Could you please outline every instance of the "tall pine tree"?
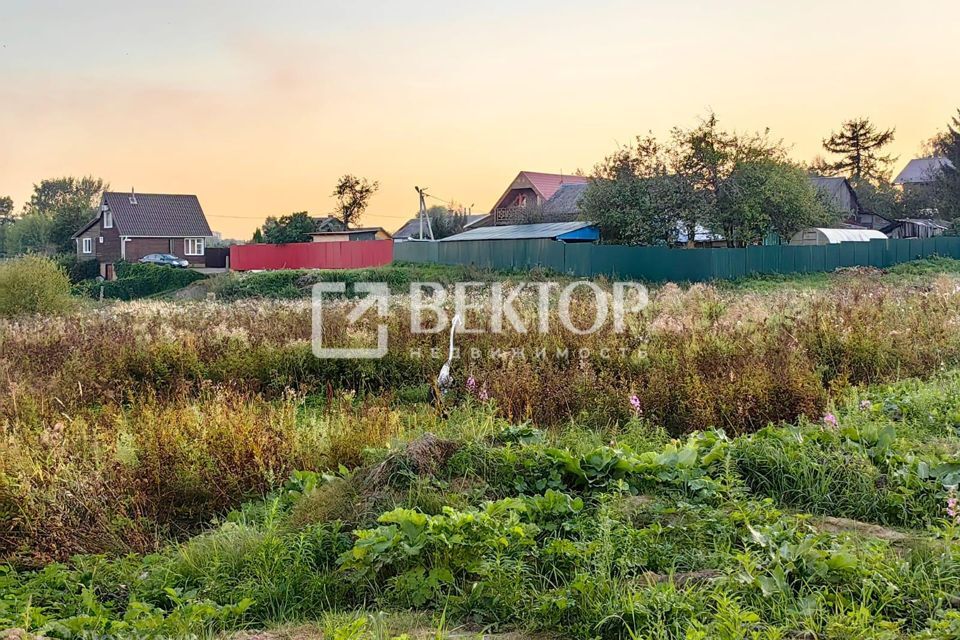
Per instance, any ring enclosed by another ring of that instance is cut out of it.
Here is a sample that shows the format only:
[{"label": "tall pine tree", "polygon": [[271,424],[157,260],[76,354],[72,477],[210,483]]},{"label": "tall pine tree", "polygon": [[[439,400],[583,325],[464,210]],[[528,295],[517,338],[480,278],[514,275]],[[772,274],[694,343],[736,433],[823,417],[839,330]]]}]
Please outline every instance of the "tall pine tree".
[{"label": "tall pine tree", "polygon": [[863,180],[876,184],[887,181],[889,174],[889,165],[896,159],[888,154],[883,154],[882,150],[894,140],[895,129],[880,130],[867,118],[859,118],[843,122],[840,132],[833,132],[822,144],[829,153],[841,156],[836,161],[823,161],[815,167],[819,171],[831,174],[845,175],[857,184]]},{"label": "tall pine tree", "polygon": [[941,167],[936,184],[936,193],[941,217],[955,219],[960,218],[960,108],[947,127],[947,131],[938,137],[935,143],[935,147],[938,154],[943,156],[951,163]]}]

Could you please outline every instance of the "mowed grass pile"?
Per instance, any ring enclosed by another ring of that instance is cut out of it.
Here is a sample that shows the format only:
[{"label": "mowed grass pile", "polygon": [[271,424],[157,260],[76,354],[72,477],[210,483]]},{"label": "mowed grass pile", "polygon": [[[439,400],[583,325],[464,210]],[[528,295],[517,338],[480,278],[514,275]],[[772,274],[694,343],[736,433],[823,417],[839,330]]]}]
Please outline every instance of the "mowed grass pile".
[{"label": "mowed grass pile", "polygon": [[769,427],[733,438],[712,429],[675,441],[642,417],[604,431],[573,426],[551,432],[497,418],[495,406],[470,396],[443,418],[408,407],[365,406],[355,398],[340,397],[335,408],[300,406],[304,424],[330,416],[369,414],[354,425],[363,439],[362,424],[380,421],[379,446],[371,435],[360,463],[348,469],[327,458],[323,472],[295,471],[265,498],[245,503],[200,535],[147,556],[84,556],[37,571],[0,571],[0,624],[54,637],[78,637],[82,634],[205,635],[321,619],[326,638],[390,637],[405,612],[416,611],[410,631],[435,628],[434,638],[459,628],[545,632],[563,637],[705,639],[787,638],[946,639],[960,634],[960,524],[950,511],[951,488],[960,478],[960,376],[951,372],[926,383],[914,381],[849,391],[826,420]]}]

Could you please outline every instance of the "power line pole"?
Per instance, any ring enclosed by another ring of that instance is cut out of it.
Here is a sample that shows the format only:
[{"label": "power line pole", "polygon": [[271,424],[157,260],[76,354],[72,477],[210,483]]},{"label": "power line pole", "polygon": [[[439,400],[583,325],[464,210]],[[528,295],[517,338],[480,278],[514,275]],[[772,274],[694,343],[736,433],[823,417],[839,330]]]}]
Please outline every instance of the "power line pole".
[{"label": "power line pole", "polygon": [[425,199],[427,196],[426,190],[416,186],[415,189],[419,195],[419,239],[424,241],[424,221],[426,221],[427,229],[430,240],[435,240],[430,220],[426,210]]}]

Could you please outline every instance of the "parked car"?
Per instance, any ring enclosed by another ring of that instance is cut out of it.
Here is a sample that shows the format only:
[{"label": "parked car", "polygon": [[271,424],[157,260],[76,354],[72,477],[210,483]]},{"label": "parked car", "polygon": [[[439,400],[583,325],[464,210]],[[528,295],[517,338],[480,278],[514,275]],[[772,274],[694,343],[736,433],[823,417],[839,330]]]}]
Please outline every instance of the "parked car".
[{"label": "parked car", "polygon": [[149,254],[143,257],[139,261],[140,263],[149,264],[154,264],[160,266],[169,266],[181,268],[189,266],[189,262],[186,260],[171,254],[157,254]]}]

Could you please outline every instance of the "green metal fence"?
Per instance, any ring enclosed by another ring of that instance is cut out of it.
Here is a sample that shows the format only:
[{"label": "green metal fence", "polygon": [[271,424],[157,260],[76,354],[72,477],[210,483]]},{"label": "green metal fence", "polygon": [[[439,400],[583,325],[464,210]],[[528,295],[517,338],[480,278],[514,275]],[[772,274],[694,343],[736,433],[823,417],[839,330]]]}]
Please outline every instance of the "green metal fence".
[{"label": "green metal fence", "polygon": [[840,267],[869,266],[882,268],[916,259],[937,256],[960,258],[960,237],[937,237],[926,239],[885,239],[818,246],[754,246],[743,248],[720,248],[690,249],[582,244],[566,244],[551,240],[502,240],[439,242],[403,242],[394,244],[394,259],[400,261],[468,265],[494,269],[527,269],[538,267],[577,276],[607,276],[650,281],[704,281],[736,278],[753,274],[787,274],[831,271]]}]

